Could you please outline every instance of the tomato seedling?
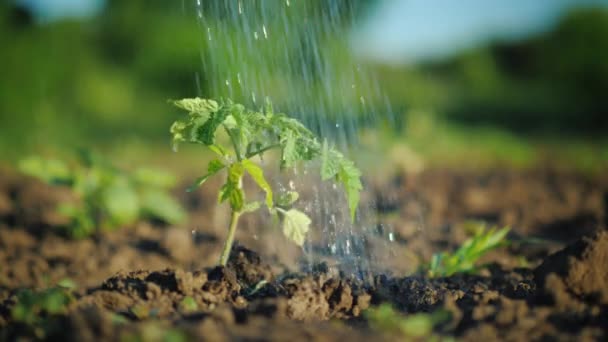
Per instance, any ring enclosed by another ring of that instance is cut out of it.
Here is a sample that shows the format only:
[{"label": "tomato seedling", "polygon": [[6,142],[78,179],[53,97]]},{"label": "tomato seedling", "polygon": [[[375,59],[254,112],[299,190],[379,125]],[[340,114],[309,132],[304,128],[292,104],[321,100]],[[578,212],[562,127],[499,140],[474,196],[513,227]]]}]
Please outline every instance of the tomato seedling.
[{"label": "tomato seedling", "polygon": [[[197,179],[189,191],[202,185],[212,176],[226,170],[226,181],[219,191],[218,196],[219,203],[228,201],[231,209],[231,215],[228,233],[220,260],[220,265],[227,265],[239,218],[242,214],[255,211],[264,206],[276,217],[282,220],[282,229],[285,236],[301,247],[304,243],[311,221],[306,214],[292,207],[299,196],[297,192],[286,192],[275,196],[272,188],[266,179],[263,170],[254,160],[270,150],[280,150],[279,166],[281,170],[292,168],[300,161],[307,162],[317,158],[321,160],[320,174],[323,180],[335,179],[343,185],[348,201],[351,219],[354,220],[362,185],[360,179],[361,173],[349,159],[329,145],[326,139],[321,143],[317,137],[300,122],[283,114],[274,112],[270,103],[258,111],[248,110],[243,105],[227,100],[216,101],[208,99],[192,98],[173,101],[176,106],[188,112],[187,117],[174,122],[170,130],[173,137],[174,150],[181,142],[203,144],[218,156],[209,162],[206,174]],[[265,200],[247,202],[242,182],[245,174],[249,175],[254,182],[265,192]],[[226,147],[216,137],[219,132],[224,132],[230,145]]]}]

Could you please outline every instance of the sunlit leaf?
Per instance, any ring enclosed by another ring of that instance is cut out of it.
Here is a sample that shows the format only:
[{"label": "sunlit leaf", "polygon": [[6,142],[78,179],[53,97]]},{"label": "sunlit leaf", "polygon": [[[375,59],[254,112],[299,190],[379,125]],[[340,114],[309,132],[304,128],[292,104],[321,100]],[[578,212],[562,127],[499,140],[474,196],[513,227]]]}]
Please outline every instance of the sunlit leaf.
[{"label": "sunlit leaf", "polygon": [[284,212],[283,223],[283,231],[284,235],[295,243],[299,246],[303,246],[311,222],[310,218],[302,212],[296,209],[291,209]]},{"label": "sunlit leaf", "polygon": [[244,168],[256,183],[266,194],[266,204],[269,209],[273,208],[273,192],[271,187],[265,178],[262,168],[250,160],[246,159],[241,162]]},{"label": "sunlit leaf", "polygon": [[292,191],[287,191],[285,192],[280,194],[277,200],[277,205],[282,206],[289,206],[291,205],[298,200],[299,196],[298,192]]}]

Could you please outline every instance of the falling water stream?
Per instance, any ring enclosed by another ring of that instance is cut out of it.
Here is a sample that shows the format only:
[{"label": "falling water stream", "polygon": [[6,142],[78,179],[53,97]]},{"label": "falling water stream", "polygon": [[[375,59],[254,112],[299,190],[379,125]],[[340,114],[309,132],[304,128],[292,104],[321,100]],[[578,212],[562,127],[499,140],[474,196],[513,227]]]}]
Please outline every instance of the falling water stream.
[{"label": "falling water stream", "polygon": [[[200,96],[215,98],[231,98],[250,107],[258,108],[267,97],[278,110],[300,119],[304,124],[323,138],[327,138],[348,155],[356,157],[360,144],[358,137],[360,128],[372,126],[391,117],[391,110],[375,78],[351,53],[349,37],[360,24],[369,5],[362,1],[333,0],[321,1],[295,0],[272,1],[250,0],[194,0],[193,9],[200,28],[201,67],[196,76]],[[351,222],[346,201],[340,185],[321,181],[311,175],[319,173],[312,166],[295,169],[291,178],[277,179],[275,185],[308,193],[301,207],[313,220],[313,232],[304,247],[304,268],[310,269],[320,255],[334,260],[337,269],[349,276],[364,277],[374,271],[372,265],[381,263],[381,259],[387,257],[393,234],[390,229],[378,229],[373,200],[367,200],[361,203],[355,223]],[[372,249],[370,241],[376,241],[376,247]]]}]

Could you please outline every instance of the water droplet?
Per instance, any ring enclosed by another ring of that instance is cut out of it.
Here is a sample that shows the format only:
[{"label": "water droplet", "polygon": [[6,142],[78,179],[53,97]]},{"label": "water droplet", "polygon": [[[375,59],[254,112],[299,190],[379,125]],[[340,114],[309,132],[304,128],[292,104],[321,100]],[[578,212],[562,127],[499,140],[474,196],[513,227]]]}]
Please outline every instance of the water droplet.
[{"label": "water droplet", "polygon": [[[208,40],[210,41],[212,40],[211,29],[210,27],[207,27],[207,32]],[[202,16],[202,13],[201,14]]]},{"label": "water droplet", "polygon": [[237,73],[237,80],[238,84],[241,84],[242,83],[241,78],[241,77],[240,73]]},{"label": "water droplet", "polygon": [[226,86],[230,86],[230,82],[227,78],[225,81]]},{"label": "water droplet", "polygon": [[263,33],[265,39],[269,38],[268,37],[267,31],[265,25],[262,25],[262,29]]},{"label": "water droplet", "polygon": [[295,185],[293,181],[294,180],[290,180],[289,182],[289,186],[291,190],[294,190],[295,189]]},{"label": "water droplet", "polygon": [[253,33],[255,41],[256,40],[258,40],[258,35],[257,31],[254,31]]},{"label": "water droplet", "polygon": [[331,244],[330,247],[331,254],[334,254],[335,255],[337,251],[337,247],[336,244]]},{"label": "water droplet", "polygon": [[289,8],[290,4],[290,1],[288,0],[286,0],[286,4]]},{"label": "water droplet", "polygon": [[336,128],[339,128],[340,126],[339,122],[338,124],[337,122],[335,125]]},{"label": "water droplet", "polygon": [[389,240],[389,241],[394,242],[395,238],[394,239],[394,234],[395,233],[391,232],[388,234]]},{"label": "water droplet", "polygon": [[240,0],[238,3],[238,13],[241,14],[242,14],[242,3]]},{"label": "water droplet", "polygon": [[365,100],[363,96],[360,96],[360,102],[363,104],[365,104]]}]

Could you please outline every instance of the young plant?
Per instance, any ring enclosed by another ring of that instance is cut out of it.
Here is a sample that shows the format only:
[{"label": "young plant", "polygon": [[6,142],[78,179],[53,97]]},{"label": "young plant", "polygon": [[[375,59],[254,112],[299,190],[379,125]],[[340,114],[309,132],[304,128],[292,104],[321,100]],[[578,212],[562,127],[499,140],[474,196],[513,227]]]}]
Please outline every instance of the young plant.
[{"label": "young plant", "polygon": [[[278,150],[280,154],[279,169],[293,168],[300,161],[306,162],[317,158],[321,160],[321,176],[323,180],[335,179],[343,185],[348,201],[351,219],[354,219],[362,185],[360,179],[361,174],[352,161],[330,146],[326,140],[321,144],[314,134],[297,120],[280,113],[274,113],[269,102],[261,111],[248,110],[243,106],[228,100],[217,102],[209,99],[194,98],[175,101],[176,106],[189,112],[187,117],[174,122],[170,129],[175,150],[179,143],[185,142],[204,145],[218,156],[208,163],[206,174],[196,180],[190,191],[205,183],[211,176],[225,170],[226,174],[226,181],[219,191],[218,198],[219,202],[228,202],[231,209],[231,217],[226,240],[220,260],[220,265],[225,265],[229,258],[238,221],[242,214],[255,211],[264,205],[274,217],[282,219],[282,228],[284,235],[302,247],[311,221],[307,215],[292,207],[299,195],[295,192],[285,192],[276,197],[261,168],[255,161],[257,157],[261,160],[263,154],[271,150]],[[261,203],[257,201],[247,202],[243,186],[243,179],[246,174],[265,192],[265,200]],[[230,147],[224,146],[217,137],[220,132],[224,132]]]},{"label": "young plant", "polygon": [[24,289],[18,292],[16,296],[16,303],[11,310],[11,318],[16,322],[23,324],[27,333],[32,333],[39,339],[43,339],[49,335],[61,329],[61,327],[54,318],[59,315],[67,313],[69,304],[74,301],[72,294],[66,289],[62,287],[54,287],[43,290],[35,291]]},{"label": "young plant", "polygon": [[367,309],[364,314],[373,329],[382,332],[401,336],[406,340],[414,339],[433,340],[442,340],[433,334],[433,329],[438,325],[450,320],[450,312],[443,310],[438,310],[432,313],[418,313],[405,316],[396,311],[390,304],[384,303],[377,307]]},{"label": "young plant", "polygon": [[482,224],[475,229],[474,236],[468,239],[459,247],[455,253],[451,254],[443,252],[434,254],[429,265],[427,267],[429,277],[447,277],[457,273],[463,273],[472,272],[477,269],[476,262],[483,256],[490,251],[506,245],[509,243],[505,238],[511,228],[506,227],[501,229],[494,228],[486,229]]},{"label": "young plant", "polygon": [[26,174],[36,177],[51,185],[58,186],[67,186],[75,193],[79,200],[74,202],[60,204],[59,211],[70,219],[71,223],[66,227],[62,227],[67,235],[73,238],[82,238],[90,236],[100,229],[108,230],[130,224],[141,218],[152,218],[161,220],[172,224],[181,222],[186,216],[185,212],[176,200],[168,193],[168,189],[174,185],[175,181],[172,175],[156,170],[145,168],[140,168],[131,173],[124,172],[112,166],[98,156],[87,152],[81,152],[78,164],[69,165],[59,160],[42,158],[34,156],[21,160],[19,164],[19,169]]}]

